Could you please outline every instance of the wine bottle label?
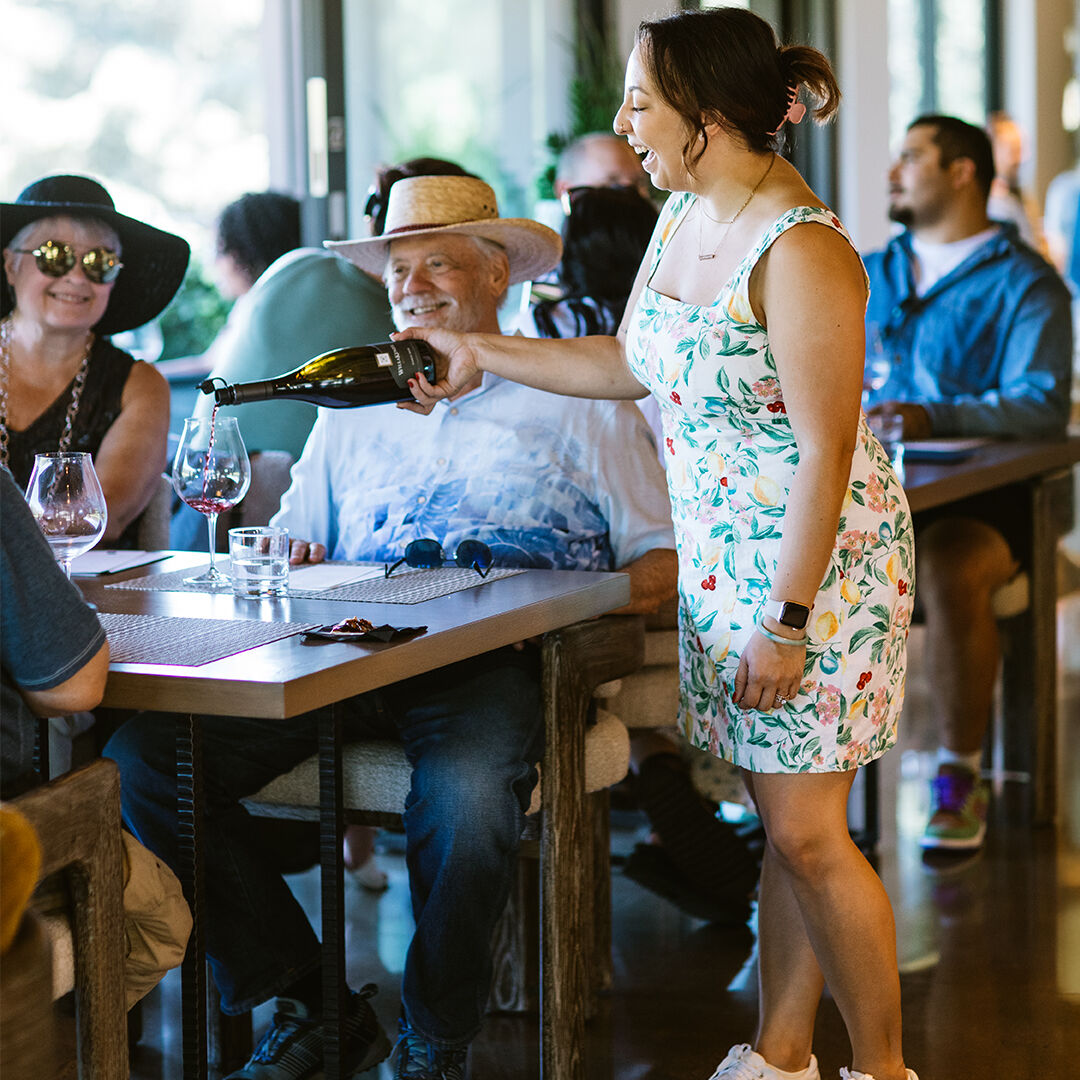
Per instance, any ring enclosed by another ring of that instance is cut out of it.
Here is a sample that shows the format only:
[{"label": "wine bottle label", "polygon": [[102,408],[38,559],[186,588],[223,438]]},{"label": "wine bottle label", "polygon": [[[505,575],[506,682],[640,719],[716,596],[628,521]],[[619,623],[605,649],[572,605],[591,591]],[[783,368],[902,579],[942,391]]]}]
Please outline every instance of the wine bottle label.
[{"label": "wine bottle label", "polygon": [[376,362],[379,367],[391,367],[394,362],[394,358],[389,353],[376,351],[375,356]]}]

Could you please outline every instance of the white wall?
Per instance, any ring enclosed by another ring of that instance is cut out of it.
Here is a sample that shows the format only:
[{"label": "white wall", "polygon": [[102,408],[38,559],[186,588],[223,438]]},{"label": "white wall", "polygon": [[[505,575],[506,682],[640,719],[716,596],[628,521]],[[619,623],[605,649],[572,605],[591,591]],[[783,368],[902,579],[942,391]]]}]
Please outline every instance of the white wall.
[{"label": "white wall", "polygon": [[616,0],[615,27],[621,56],[625,59],[633,49],[637,27],[641,21],[658,18],[678,10],[680,6],[675,0]]},{"label": "white wall", "polygon": [[1066,31],[1074,24],[1074,0],[1003,0],[1004,100],[1006,110],[1011,113],[1028,137],[1029,158],[1022,173],[1023,181],[1041,205],[1048,182],[1055,174],[1073,166],[1072,139],[1061,126],[1061,107],[1063,90],[1072,72],[1072,61],[1065,47]]},{"label": "white wall", "polygon": [[838,203],[836,209],[860,250],[868,251],[883,245],[890,234],[887,213],[887,173],[890,164],[887,54],[888,36],[887,0],[839,0],[836,69],[843,97],[838,118]]}]

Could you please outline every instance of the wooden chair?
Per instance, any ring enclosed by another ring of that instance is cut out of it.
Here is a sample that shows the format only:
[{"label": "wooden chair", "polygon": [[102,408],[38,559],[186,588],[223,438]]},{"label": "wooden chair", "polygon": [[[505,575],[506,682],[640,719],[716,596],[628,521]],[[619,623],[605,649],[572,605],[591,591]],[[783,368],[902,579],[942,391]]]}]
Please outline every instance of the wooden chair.
[{"label": "wooden chair", "polygon": [[[53,944],[53,998],[75,989],[78,1075],[85,1080],[118,1080],[128,1075],[128,1060],[124,974],[125,945],[122,902],[123,882],[119,772],[114,762],[101,759],[32,790],[12,801],[32,824],[41,842],[44,886],[59,881],[65,894],[64,916],[42,918]],[[68,1068],[59,1075],[74,1076],[74,1068]]]},{"label": "wooden chair", "polygon": [[[266,525],[279,508],[281,497],[291,484],[291,469],[295,459],[288,451],[280,450],[255,451],[250,455],[251,471],[251,482],[245,498],[228,515],[227,528]],[[219,535],[226,535],[226,530],[219,530]]]},{"label": "wooden chair", "polygon": [[140,549],[150,551],[168,550],[170,543],[170,527],[173,503],[175,496],[170,477],[164,474],[160,477],[156,491],[138,519],[137,544]]}]

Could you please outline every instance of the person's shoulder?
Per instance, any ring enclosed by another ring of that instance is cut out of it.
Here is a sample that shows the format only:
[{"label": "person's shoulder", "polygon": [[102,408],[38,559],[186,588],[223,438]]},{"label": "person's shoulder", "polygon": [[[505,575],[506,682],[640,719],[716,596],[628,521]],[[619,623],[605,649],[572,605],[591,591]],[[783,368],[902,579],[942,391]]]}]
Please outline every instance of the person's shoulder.
[{"label": "person's shoulder", "polygon": [[1032,247],[1022,238],[1014,225],[1003,223],[999,237],[995,239],[1001,258],[1001,273],[1013,283],[1022,281],[1031,283],[1038,282],[1045,283],[1054,288],[1068,289],[1063,280],[1051,263],[1039,252]]}]

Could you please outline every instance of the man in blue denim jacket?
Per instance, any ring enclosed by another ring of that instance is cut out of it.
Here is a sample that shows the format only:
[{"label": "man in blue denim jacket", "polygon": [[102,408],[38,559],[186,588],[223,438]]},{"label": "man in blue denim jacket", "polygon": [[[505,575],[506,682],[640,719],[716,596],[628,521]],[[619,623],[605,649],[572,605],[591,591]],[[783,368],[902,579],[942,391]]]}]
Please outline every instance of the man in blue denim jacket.
[{"label": "man in blue denim jacket", "polygon": [[[990,140],[984,130],[947,116],[923,116],[912,122],[890,174],[890,217],[906,227],[886,248],[865,258],[872,288],[867,313],[867,379],[873,388],[870,413],[903,416],[903,437],[984,436],[1036,439],[1062,436],[1068,420],[1072,338],[1069,290],[1053,268],[1018,238],[1015,228],[988,219],[987,200],[994,171]],[[921,842],[924,848],[969,851],[982,845],[989,790],[979,778],[982,745],[989,722],[999,651],[990,595],[1019,569],[1008,519],[1016,508],[975,498],[950,508],[948,515],[917,521],[918,582],[927,628],[926,662],[942,744],[930,818]]]}]

